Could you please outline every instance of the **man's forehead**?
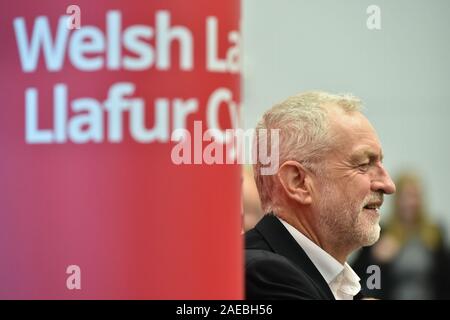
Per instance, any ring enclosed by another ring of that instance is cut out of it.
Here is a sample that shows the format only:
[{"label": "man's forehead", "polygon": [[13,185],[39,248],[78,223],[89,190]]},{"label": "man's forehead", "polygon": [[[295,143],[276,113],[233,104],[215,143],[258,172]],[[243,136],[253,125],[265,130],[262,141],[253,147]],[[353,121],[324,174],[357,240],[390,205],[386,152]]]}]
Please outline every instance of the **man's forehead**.
[{"label": "man's forehead", "polygon": [[365,115],[359,111],[353,111],[347,112],[342,109],[338,107],[328,109],[328,117],[330,125],[330,129],[333,134],[340,135],[350,135],[355,136],[362,135],[378,137],[375,129]]},{"label": "man's forehead", "polygon": [[337,106],[331,106],[327,109],[328,115],[328,120],[330,125],[330,129],[333,135],[339,135],[348,136],[346,135],[357,133],[361,131],[366,132],[371,129],[371,125],[367,118],[359,111],[354,111],[348,112]]}]

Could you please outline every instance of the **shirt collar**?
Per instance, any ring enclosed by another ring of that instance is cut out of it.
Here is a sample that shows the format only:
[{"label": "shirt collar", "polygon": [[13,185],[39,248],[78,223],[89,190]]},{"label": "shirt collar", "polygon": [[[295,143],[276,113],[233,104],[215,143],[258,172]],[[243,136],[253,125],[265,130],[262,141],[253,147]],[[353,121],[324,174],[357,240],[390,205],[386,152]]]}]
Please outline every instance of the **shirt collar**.
[{"label": "shirt collar", "polygon": [[347,278],[357,282],[361,280],[347,263],[343,265],[320,247],[309,239],[295,228],[283,220],[278,218],[287,230],[305,252],[308,257],[312,262],[329,285],[341,273]]},{"label": "shirt collar", "polygon": [[347,263],[345,263],[343,271],[333,280],[330,286],[333,292],[336,292],[337,297],[342,300],[346,300],[349,298],[353,299],[354,296],[361,290],[360,279],[357,275]]}]

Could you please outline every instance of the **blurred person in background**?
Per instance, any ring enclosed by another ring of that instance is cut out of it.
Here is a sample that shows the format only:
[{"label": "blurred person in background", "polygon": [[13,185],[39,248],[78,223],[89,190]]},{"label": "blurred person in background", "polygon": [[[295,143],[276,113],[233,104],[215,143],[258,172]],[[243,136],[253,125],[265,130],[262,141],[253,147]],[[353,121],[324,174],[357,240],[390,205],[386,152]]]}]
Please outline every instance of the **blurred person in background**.
[{"label": "blurred person in background", "polygon": [[242,194],[243,202],[243,223],[245,232],[253,228],[259,221],[263,215],[263,210],[262,210],[259,196],[255,181],[254,180],[252,166],[243,166],[243,173],[242,171],[243,181],[242,189],[243,195]]},{"label": "blurred person in background", "polygon": [[[411,173],[403,173],[396,181],[397,190],[394,200],[393,212],[387,223],[382,229],[382,234],[379,241],[374,246],[363,249],[353,264],[354,269],[362,278],[362,290],[366,295],[382,299],[402,300],[407,299],[449,299],[449,275],[450,267],[448,253],[444,245],[444,236],[440,227],[431,220],[425,207],[423,197],[423,189],[419,178]],[[381,288],[369,289],[366,281],[370,274],[365,273],[370,265],[376,265],[380,267],[381,282]]]}]

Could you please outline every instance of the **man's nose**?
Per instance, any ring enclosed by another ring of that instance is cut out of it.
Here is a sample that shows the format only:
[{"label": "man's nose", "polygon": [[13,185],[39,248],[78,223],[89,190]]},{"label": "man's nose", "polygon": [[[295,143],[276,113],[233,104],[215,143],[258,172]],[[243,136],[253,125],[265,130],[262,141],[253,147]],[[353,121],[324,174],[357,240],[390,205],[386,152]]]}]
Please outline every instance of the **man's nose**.
[{"label": "man's nose", "polygon": [[395,193],[396,189],[396,187],[389,174],[383,166],[380,166],[380,170],[378,174],[372,181],[372,190],[375,191],[380,191],[384,193],[385,194],[391,194]]}]

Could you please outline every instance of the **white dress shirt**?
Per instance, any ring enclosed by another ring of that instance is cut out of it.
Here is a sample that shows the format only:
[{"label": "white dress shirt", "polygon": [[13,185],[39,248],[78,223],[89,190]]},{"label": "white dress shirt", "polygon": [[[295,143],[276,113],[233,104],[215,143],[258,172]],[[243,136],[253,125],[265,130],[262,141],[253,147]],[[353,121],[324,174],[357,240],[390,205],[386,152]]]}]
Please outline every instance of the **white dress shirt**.
[{"label": "white dress shirt", "polygon": [[292,236],[302,248],[328,284],[336,300],[353,300],[353,297],[361,290],[360,279],[350,266],[346,263],[343,265],[295,228],[283,220],[278,218]]}]

